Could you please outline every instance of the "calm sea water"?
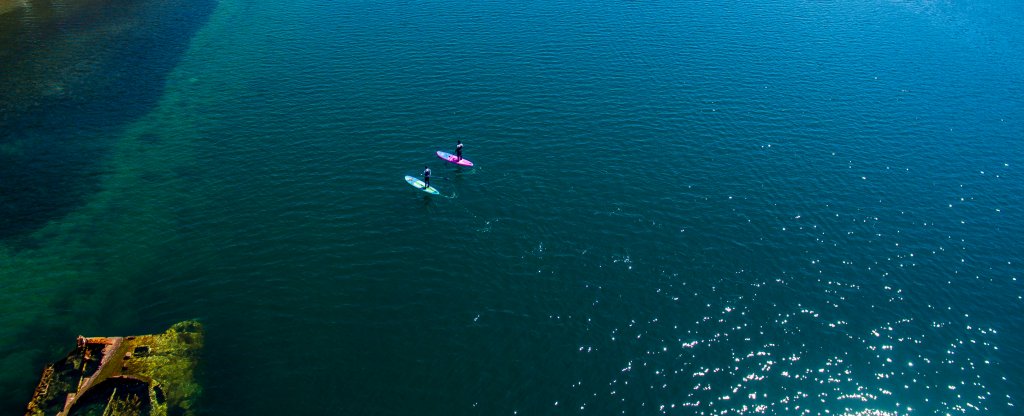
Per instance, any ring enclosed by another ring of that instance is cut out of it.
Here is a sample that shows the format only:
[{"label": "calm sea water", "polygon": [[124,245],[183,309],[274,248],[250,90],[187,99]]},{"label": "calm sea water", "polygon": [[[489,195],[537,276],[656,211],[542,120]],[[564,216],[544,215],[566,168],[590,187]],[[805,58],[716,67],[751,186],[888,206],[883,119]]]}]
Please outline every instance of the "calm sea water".
[{"label": "calm sea water", "polygon": [[[0,110],[0,412],[19,415],[43,366],[71,348],[74,336],[156,332],[179,320],[197,318],[207,324],[203,414],[720,414],[1020,414],[1024,377],[1024,252],[1018,242],[1024,233],[1024,3],[1014,1],[682,2],[654,1],[391,1],[199,2],[123,0],[19,9],[0,17]],[[432,152],[451,149],[461,138],[475,169],[445,167]],[[431,165],[441,197],[425,196],[403,181]]]}]

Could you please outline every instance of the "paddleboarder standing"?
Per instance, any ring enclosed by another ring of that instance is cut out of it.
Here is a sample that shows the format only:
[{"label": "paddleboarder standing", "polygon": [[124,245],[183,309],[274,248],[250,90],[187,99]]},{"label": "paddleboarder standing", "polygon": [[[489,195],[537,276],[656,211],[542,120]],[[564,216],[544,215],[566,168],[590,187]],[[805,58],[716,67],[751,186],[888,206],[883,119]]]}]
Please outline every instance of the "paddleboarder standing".
[{"label": "paddleboarder standing", "polygon": [[457,141],[456,152],[457,160],[460,161],[462,160],[462,153],[463,145],[460,140]]},{"label": "paddleboarder standing", "polygon": [[431,171],[429,167],[430,166],[425,166],[425,169],[423,173],[425,185],[425,189],[430,187],[430,179]]}]

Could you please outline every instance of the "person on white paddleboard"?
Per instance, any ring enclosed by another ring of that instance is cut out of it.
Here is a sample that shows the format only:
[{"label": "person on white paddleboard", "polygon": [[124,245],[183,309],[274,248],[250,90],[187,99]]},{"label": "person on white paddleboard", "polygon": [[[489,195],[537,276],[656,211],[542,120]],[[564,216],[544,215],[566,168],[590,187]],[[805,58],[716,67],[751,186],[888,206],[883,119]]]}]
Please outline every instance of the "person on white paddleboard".
[{"label": "person on white paddleboard", "polygon": [[462,160],[462,155],[463,145],[460,140],[457,141],[456,152],[457,160],[460,161]]},{"label": "person on white paddleboard", "polygon": [[429,167],[430,166],[425,166],[425,169],[423,173],[425,185],[425,189],[430,187],[430,179],[431,171]]}]

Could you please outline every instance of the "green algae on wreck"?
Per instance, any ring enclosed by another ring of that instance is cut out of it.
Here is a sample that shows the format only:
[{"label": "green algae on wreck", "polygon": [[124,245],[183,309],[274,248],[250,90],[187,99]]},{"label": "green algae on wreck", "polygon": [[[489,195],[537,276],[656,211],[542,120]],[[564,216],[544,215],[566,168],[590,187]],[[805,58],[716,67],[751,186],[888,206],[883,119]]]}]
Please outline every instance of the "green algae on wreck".
[{"label": "green algae on wreck", "polygon": [[79,337],[76,348],[63,359],[46,367],[27,409],[26,416],[56,415],[61,416],[80,415],[127,416],[144,415],[157,416],[194,414],[193,408],[201,390],[194,376],[200,350],[203,344],[202,325],[195,321],[184,321],[174,325],[162,334],[119,337]]},{"label": "green algae on wreck", "polygon": [[13,10],[21,5],[21,2],[13,0],[0,0],[0,15]]}]

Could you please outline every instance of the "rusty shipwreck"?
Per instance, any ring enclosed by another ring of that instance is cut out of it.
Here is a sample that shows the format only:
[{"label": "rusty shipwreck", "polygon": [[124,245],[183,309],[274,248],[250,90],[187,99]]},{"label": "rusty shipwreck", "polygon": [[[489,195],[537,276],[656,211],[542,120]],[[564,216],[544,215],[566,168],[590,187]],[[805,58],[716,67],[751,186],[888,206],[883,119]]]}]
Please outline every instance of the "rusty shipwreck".
[{"label": "rusty shipwreck", "polygon": [[26,416],[60,416],[83,415],[112,416],[177,416],[192,415],[201,388],[195,380],[195,371],[203,341],[203,329],[197,321],[186,321],[175,324],[162,334],[119,337],[79,337],[76,348],[63,359],[46,367],[26,411]]}]

